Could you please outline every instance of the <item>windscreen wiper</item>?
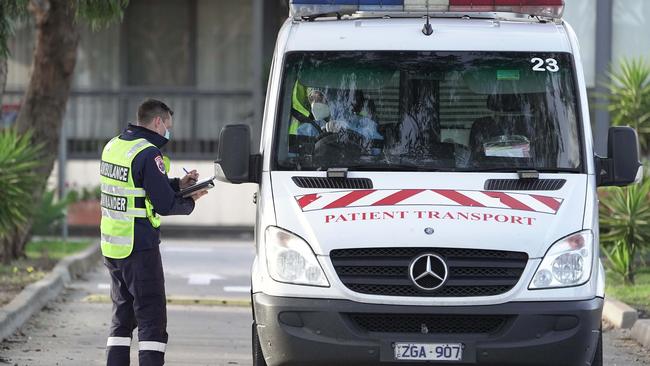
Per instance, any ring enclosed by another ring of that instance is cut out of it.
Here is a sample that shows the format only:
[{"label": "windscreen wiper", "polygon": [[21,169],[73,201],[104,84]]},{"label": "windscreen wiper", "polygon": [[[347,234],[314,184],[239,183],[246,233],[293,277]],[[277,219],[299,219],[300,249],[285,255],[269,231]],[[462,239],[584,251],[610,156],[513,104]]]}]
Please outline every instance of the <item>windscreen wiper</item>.
[{"label": "windscreen wiper", "polygon": [[431,169],[416,165],[408,164],[364,164],[362,165],[349,166],[346,168],[350,171],[437,171],[440,169]]},{"label": "windscreen wiper", "polygon": [[493,172],[516,173],[557,173],[580,173],[580,169],[574,168],[540,168],[518,167],[494,167],[492,168],[477,168],[457,169],[454,171],[463,172]]}]

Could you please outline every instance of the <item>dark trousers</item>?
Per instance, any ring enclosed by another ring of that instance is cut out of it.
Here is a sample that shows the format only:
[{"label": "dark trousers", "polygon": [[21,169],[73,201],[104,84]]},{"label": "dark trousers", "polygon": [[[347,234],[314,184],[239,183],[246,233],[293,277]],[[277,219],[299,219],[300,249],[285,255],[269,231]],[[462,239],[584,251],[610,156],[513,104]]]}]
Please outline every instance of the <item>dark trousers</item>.
[{"label": "dark trousers", "polygon": [[138,328],[139,366],[158,366],[164,364],[164,354],[168,338],[166,330],[167,321],[166,314],[166,303],[163,268],[159,248],[136,252],[124,259],[116,259],[104,258],[104,264],[108,269],[111,279],[111,295],[113,306],[112,321],[107,346],[107,366],[128,366],[130,362],[130,348],[133,329]]}]

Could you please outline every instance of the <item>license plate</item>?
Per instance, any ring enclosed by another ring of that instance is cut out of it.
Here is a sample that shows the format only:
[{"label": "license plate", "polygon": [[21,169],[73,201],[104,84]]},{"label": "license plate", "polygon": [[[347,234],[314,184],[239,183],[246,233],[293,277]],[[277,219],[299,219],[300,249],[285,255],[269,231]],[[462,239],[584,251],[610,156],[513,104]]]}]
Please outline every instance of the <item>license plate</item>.
[{"label": "license plate", "polygon": [[421,343],[395,343],[395,360],[422,360],[427,361],[432,360],[455,361],[460,361],[462,358],[462,352],[463,346],[459,343],[426,344],[425,344]]}]

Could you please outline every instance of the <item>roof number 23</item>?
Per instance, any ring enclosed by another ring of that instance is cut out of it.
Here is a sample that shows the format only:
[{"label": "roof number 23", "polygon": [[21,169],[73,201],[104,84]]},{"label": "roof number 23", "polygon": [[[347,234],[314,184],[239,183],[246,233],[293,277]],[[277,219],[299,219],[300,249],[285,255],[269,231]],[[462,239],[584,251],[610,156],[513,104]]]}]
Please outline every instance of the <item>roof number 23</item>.
[{"label": "roof number 23", "polygon": [[546,71],[553,72],[558,72],[559,68],[557,60],[553,58],[548,58],[545,60],[541,58],[536,57],[531,59],[530,63],[534,64],[532,68],[533,71],[542,72]]}]

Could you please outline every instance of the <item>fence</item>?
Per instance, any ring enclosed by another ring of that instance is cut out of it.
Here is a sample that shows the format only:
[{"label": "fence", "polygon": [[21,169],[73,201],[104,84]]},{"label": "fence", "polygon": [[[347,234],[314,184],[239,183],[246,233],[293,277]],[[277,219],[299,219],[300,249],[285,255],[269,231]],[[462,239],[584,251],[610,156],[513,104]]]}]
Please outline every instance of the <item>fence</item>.
[{"label": "fence", "polygon": [[[214,90],[206,91],[191,88],[153,89],[128,88],[119,90],[76,90],[71,92],[64,121],[66,127],[68,159],[98,159],[105,143],[124,129],[128,122],[134,122],[138,104],[146,98],[155,98],[165,101],[174,111],[174,126],[170,143],[163,150],[175,159],[202,160],[214,159],[219,135],[221,128],[230,123],[245,123],[250,125],[253,136],[260,136],[261,121],[254,121],[253,94],[249,89]],[[7,90],[4,96],[4,126],[12,123],[24,92],[17,90]],[[253,142],[260,140],[253,137]]]}]

